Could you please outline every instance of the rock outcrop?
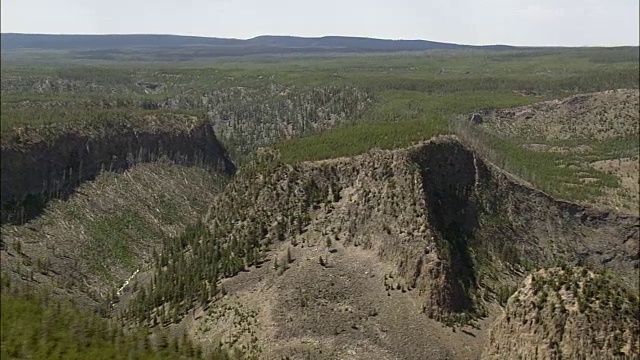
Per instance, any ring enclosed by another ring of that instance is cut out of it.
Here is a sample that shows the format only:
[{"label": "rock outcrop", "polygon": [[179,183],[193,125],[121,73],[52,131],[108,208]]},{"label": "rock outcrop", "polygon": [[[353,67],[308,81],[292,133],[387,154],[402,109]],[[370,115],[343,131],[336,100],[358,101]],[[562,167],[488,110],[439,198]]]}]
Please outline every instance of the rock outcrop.
[{"label": "rock outcrop", "polygon": [[407,149],[391,151],[375,151],[355,157],[289,165],[278,163],[270,153],[271,160],[243,169],[210,209],[209,223],[217,238],[264,248],[277,241],[303,238],[307,241],[340,241],[346,244],[374,249],[382,261],[392,264],[403,281],[402,288],[413,290],[429,317],[445,321],[463,314],[482,314],[482,302],[489,298],[504,276],[520,279],[524,270],[549,265],[559,261],[582,262],[611,267],[632,279],[638,259],[631,244],[637,236],[638,219],[606,213],[559,201],[522,183],[483,161],[453,137],[440,137]]},{"label": "rock outcrop", "polygon": [[534,360],[577,359],[640,359],[640,335],[638,298],[615,282],[610,275],[581,268],[564,267],[540,270],[527,277],[522,286],[508,301],[504,314],[499,317],[491,330],[482,359],[530,359]]},{"label": "rock outcrop", "polygon": [[470,118],[470,122],[475,125],[478,125],[483,124],[484,121],[483,116],[477,113],[473,113]]},{"label": "rock outcrop", "polygon": [[[441,136],[403,150],[374,150],[360,156],[286,165],[272,151],[260,151],[256,160],[242,166],[219,193],[207,199],[208,210],[202,220],[194,212],[163,237],[150,232],[150,238],[131,252],[137,258],[150,261],[141,278],[158,280],[129,288],[119,301],[122,308],[135,309],[138,322],[178,323],[197,313],[208,312],[227,290],[232,298],[234,288],[254,292],[259,288],[238,286],[245,280],[270,292],[275,311],[258,303],[262,316],[275,318],[252,326],[264,326],[264,344],[280,341],[279,346],[267,350],[279,355],[301,354],[283,339],[301,340],[294,334],[301,329],[286,319],[297,311],[296,321],[307,330],[304,336],[323,340],[347,329],[351,340],[376,344],[370,354],[380,354],[379,348],[406,355],[407,342],[414,343],[446,329],[427,317],[452,325],[490,314],[505,285],[521,281],[527,271],[564,262],[572,264],[583,263],[613,270],[630,282],[637,277],[638,218],[584,207],[554,199],[484,161],[453,136]],[[389,344],[390,338],[375,331],[378,325],[406,326],[391,318],[417,319],[411,326],[422,327],[419,310],[428,315],[421,318],[432,329],[401,343]],[[147,210],[137,212],[154,231],[156,202],[161,200],[149,195]],[[179,305],[171,318],[155,319],[156,307],[168,299]],[[67,215],[63,215],[35,230],[29,240],[46,233],[49,238]],[[122,284],[138,267],[133,264],[112,270],[115,283]],[[377,314],[377,310],[368,308],[373,292],[378,308],[389,308],[389,304],[402,304],[402,311]],[[75,276],[78,272],[71,265],[75,258],[87,258],[87,253],[74,251],[61,264]],[[101,245],[128,239],[110,231],[93,240]],[[59,229],[59,236],[47,242],[68,243],[69,229]],[[344,308],[346,303],[358,308],[352,313],[332,316],[334,309]],[[480,331],[469,353],[479,354],[484,330]],[[86,242],[82,224],[74,230],[77,243]],[[445,346],[438,350],[439,358],[458,358]],[[276,267],[284,275],[281,282],[269,280]],[[308,310],[306,296],[313,297],[312,306],[324,309],[314,313]],[[575,337],[591,336],[590,330],[575,328]],[[192,292],[171,292],[174,288],[197,289],[197,302]],[[624,333],[607,343],[616,344],[629,336]],[[489,357],[507,348],[497,344],[498,350],[486,352]],[[299,260],[291,262],[285,254],[290,250]],[[584,288],[586,299],[597,292]],[[499,331],[491,344],[502,342]],[[345,354],[352,344],[343,341]],[[74,196],[75,202],[92,200]],[[224,323],[214,323],[214,328],[224,328]],[[150,248],[156,248],[156,256],[150,256]],[[116,203],[109,212],[118,214]],[[309,315],[326,317],[322,322]],[[104,211],[100,200],[96,212]],[[183,227],[190,219],[197,224]],[[211,339],[208,329],[201,336]],[[280,266],[274,265],[280,251]],[[102,282],[92,287],[102,291]],[[434,355],[422,352],[421,359]],[[24,241],[29,247],[38,241]],[[338,319],[337,325],[326,319]],[[117,259],[103,265],[110,267]]]},{"label": "rock outcrop", "polygon": [[[200,278],[211,279],[210,273],[222,274],[222,282],[231,296],[214,295],[213,299],[242,297],[253,291],[269,291],[276,298],[254,306],[258,313],[255,333],[262,334],[267,353],[296,356],[301,354],[290,341],[301,341],[296,332],[319,343],[347,328],[358,332],[343,335],[343,346],[362,340],[398,354],[407,354],[384,341],[390,337],[372,331],[376,326],[357,320],[365,317],[363,298],[385,307],[401,292],[408,305],[399,316],[409,316],[415,319],[411,326],[434,326],[427,317],[463,330],[465,323],[478,324],[485,314],[494,315],[495,305],[506,292],[503,287],[522,280],[526,272],[564,262],[572,264],[585,263],[614,270],[631,281],[636,275],[637,253],[627,244],[636,242],[638,219],[599,211],[560,201],[532,188],[484,161],[454,137],[442,136],[406,149],[389,151],[375,150],[360,156],[289,165],[280,162],[274,152],[262,152],[257,161],[247,164],[213,201],[205,220],[208,235],[194,238],[183,247],[187,250],[180,266],[159,269],[155,276],[170,285],[187,278],[185,269]],[[192,310],[206,312],[207,305],[198,304],[186,297],[187,305],[181,316],[188,317]],[[355,317],[337,316],[333,311],[347,303],[354,306]],[[271,280],[265,268],[286,273],[281,280]],[[285,254],[290,250],[298,259],[289,267]],[[457,355],[443,355],[449,351],[443,347],[440,358],[469,358]],[[215,288],[201,285],[204,295],[215,293]],[[165,286],[147,287],[146,294],[157,292]],[[590,330],[576,329],[576,336],[588,336]],[[201,259],[216,253],[221,255],[217,261]],[[225,322],[213,322],[212,329],[225,328]],[[416,350],[413,354],[421,359],[431,356]],[[155,303],[145,308],[146,314],[153,314]],[[214,335],[202,330],[203,339]],[[481,348],[479,337],[472,346]],[[427,316],[415,317],[420,309]],[[359,342],[358,351],[368,348]]]},{"label": "rock outcrop", "polygon": [[50,135],[46,134],[46,129],[31,129],[30,133],[25,134],[23,129],[16,129],[13,141],[3,141],[1,159],[2,193],[2,222],[22,223],[32,218],[40,212],[48,199],[68,196],[81,182],[94,179],[102,170],[123,171],[136,163],[153,161],[165,157],[180,165],[198,164],[229,174],[235,172],[235,167],[227,156],[227,152],[218,141],[210,123],[189,116],[165,114],[161,116],[148,116],[142,119],[143,126],[120,124],[97,126],[87,129],[83,128],[57,129]]}]

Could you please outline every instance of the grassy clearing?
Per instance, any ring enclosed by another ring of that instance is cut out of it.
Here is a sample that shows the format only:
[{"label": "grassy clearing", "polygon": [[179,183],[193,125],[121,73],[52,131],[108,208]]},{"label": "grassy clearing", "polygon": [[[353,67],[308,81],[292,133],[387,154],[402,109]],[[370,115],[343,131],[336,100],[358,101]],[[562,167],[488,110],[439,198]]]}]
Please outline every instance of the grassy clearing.
[{"label": "grassy clearing", "polygon": [[466,113],[479,109],[492,109],[533,103],[536,99],[511,93],[459,93],[434,95],[415,91],[387,91],[382,94],[378,105],[366,113],[360,121],[314,135],[287,140],[276,144],[275,148],[280,151],[283,161],[294,162],[316,160],[361,154],[372,148],[392,149],[409,145],[442,134],[450,133],[448,119],[452,114]]},{"label": "grassy clearing", "polygon": [[531,106],[500,110],[487,116],[482,126],[470,126],[464,117],[452,120],[453,130],[484,154],[492,161],[507,170],[529,181],[539,188],[557,197],[624,209],[633,212],[637,211],[636,191],[632,183],[637,180],[631,166],[639,151],[638,136],[640,120],[638,113],[638,90],[624,90],[574,96],[557,101],[539,103]]},{"label": "grassy clearing", "polygon": [[[626,63],[630,52],[615,50],[607,61],[595,61],[589,52],[524,54],[518,53],[493,55],[487,58],[480,58],[473,69],[464,67],[464,57],[455,59],[440,76],[429,81],[416,78],[405,82],[402,74],[385,85],[392,87],[421,89],[417,91],[386,90],[379,93],[377,105],[364,114],[359,122],[306,137],[289,140],[276,144],[284,161],[295,162],[361,154],[373,147],[386,148],[403,147],[439,134],[456,133],[461,129],[448,127],[449,120],[457,115],[482,110],[511,108],[584,92],[638,86],[637,66]],[[459,134],[470,143],[477,144],[494,163],[532,183],[539,188],[555,196],[569,200],[588,201],[606,195],[609,190],[619,188],[621,179],[613,175],[596,170],[588,164],[599,160],[633,156],[638,150],[637,137],[624,134],[637,132],[637,123],[634,118],[633,100],[616,100],[620,108],[612,109],[603,107],[612,95],[607,95],[587,106],[555,115],[548,115],[543,125],[550,129],[562,124],[562,139],[545,139],[542,133],[537,132],[505,137],[477,131]],[[533,141],[540,144],[558,147],[576,147],[587,144],[590,151],[579,153],[544,152],[527,149],[523,146]],[[575,130],[588,124],[588,138],[574,138],[583,132]],[[482,65],[486,70],[483,77],[474,76],[472,70]],[[593,64],[616,63],[616,67],[595,69]],[[498,70],[493,62],[503,63],[504,67]],[[583,72],[590,67],[596,72],[589,74]],[[369,79],[389,75],[384,75],[370,75]],[[606,57],[602,51],[594,57]],[[612,61],[617,56],[622,56],[620,61]],[[524,125],[529,126],[530,120],[525,120]],[[587,58],[591,65],[584,65]],[[565,61],[561,70],[560,61]]]},{"label": "grassy clearing", "polygon": [[[87,222],[86,227],[87,235],[90,240],[87,251],[90,256],[91,272],[98,274],[109,274],[109,270],[115,261],[126,268],[131,268],[136,265],[137,255],[133,248],[136,244],[153,243],[165,237],[161,230],[151,224],[139,214],[131,209],[125,209],[121,214],[109,214]],[[174,209],[170,207],[165,208],[170,211]]]},{"label": "grassy clearing", "polygon": [[595,152],[599,154],[597,160],[614,159],[637,156],[639,154],[640,144],[638,140],[638,136],[629,136],[620,138],[610,139],[591,143]]},{"label": "grassy clearing", "polygon": [[[569,155],[557,153],[539,152],[524,149],[521,144],[509,142],[501,139],[493,138],[487,142],[490,147],[505,155],[498,165],[507,170],[529,181],[544,191],[561,198],[572,200],[587,200],[604,194],[604,188],[619,188],[619,179],[615,177],[590,168],[584,164],[584,158],[580,155]],[[580,179],[588,178],[592,180],[586,183]]]},{"label": "grassy clearing", "polygon": [[446,123],[440,116],[434,119],[426,120],[407,120],[399,124],[386,122],[360,123],[346,126],[316,135],[304,137],[278,143],[275,148],[279,150],[283,161],[293,163],[302,161],[317,160],[346,156],[352,156],[366,152],[372,148],[390,149],[400,147],[419,141],[428,139],[435,135],[447,133]]}]

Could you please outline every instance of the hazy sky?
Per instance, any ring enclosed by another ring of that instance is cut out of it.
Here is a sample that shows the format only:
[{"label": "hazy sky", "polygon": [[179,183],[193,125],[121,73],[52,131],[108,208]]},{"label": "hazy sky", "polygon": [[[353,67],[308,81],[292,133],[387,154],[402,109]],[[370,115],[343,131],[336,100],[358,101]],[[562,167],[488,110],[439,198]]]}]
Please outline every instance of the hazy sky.
[{"label": "hazy sky", "polygon": [[309,36],[338,35],[375,37],[393,39],[420,39],[469,44],[552,45],[576,46],[615,45],[639,45],[639,0],[633,0],[414,0],[322,0],[273,0],[269,1],[245,0],[1,0],[1,32],[102,34],[107,33],[149,33],[195,35],[218,37],[249,38],[260,35],[286,35]]}]

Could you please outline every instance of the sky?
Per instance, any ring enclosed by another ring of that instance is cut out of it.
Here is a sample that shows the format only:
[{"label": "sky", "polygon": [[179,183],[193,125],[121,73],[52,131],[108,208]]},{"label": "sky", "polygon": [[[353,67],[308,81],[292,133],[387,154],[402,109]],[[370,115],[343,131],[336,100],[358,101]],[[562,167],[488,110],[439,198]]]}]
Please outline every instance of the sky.
[{"label": "sky", "polygon": [[636,0],[404,0],[383,1],[379,0],[269,0],[71,0],[1,0],[1,32],[72,34],[173,34],[246,39],[261,35],[323,36],[328,35],[359,36],[389,39],[418,39],[476,45],[499,44],[530,46],[602,46],[639,45],[639,23],[640,1]]}]

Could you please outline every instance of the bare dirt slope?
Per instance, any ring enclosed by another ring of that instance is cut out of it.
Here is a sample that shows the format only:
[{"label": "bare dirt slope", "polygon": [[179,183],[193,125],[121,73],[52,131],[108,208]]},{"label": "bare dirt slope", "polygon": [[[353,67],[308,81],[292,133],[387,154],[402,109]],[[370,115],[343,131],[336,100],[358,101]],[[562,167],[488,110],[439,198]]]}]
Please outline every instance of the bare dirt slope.
[{"label": "bare dirt slope", "polygon": [[[380,262],[373,251],[360,248],[345,247],[338,242],[329,249],[324,242],[316,244],[289,248],[292,260],[285,270],[274,269],[275,257],[283,267],[286,262],[286,246],[274,252],[272,259],[257,268],[252,268],[224,282],[228,295],[214,304],[205,313],[198,309],[194,317],[185,318],[183,326],[190,328],[195,338],[207,344],[223,343],[225,347],[238,346],[246,351],[244,356],[255,356],[262,359],[299,358],[324,359],[472,359],[482,350],[483,334],[468,325],[455,331],[425,316],[411,291],[386,290],[385,283],[393,283],[394,279],[387,276],[393,272],[390,265]],[[323,257],[324,267],[318,261]]]},{"label": "bare dirt slope", "polygon": [[486,124],[498,133],[508,136],[550,140],[589,139],[601,140],[631,136],[637,136],[639,124],[640,96],[638,89],[620,89],[595,93],[575,95],[567,98],[543,102],[528,106],[496,111],[492,114],[491,119]]},{"label": "bare dirt slope", "polygon": [[609,189],[604,196],[596,200],[601,203],[607,204],[611,207],[628,210],[629,212],[637,214],[640,210],[638,205],[640,204],[640,156],[636,155],[631,157],[621,157],[616,159],[604,160],[600,160],[590,163],[590,166],[605,173],[614,175],[620,179],[620,187],[617,189]]}]

